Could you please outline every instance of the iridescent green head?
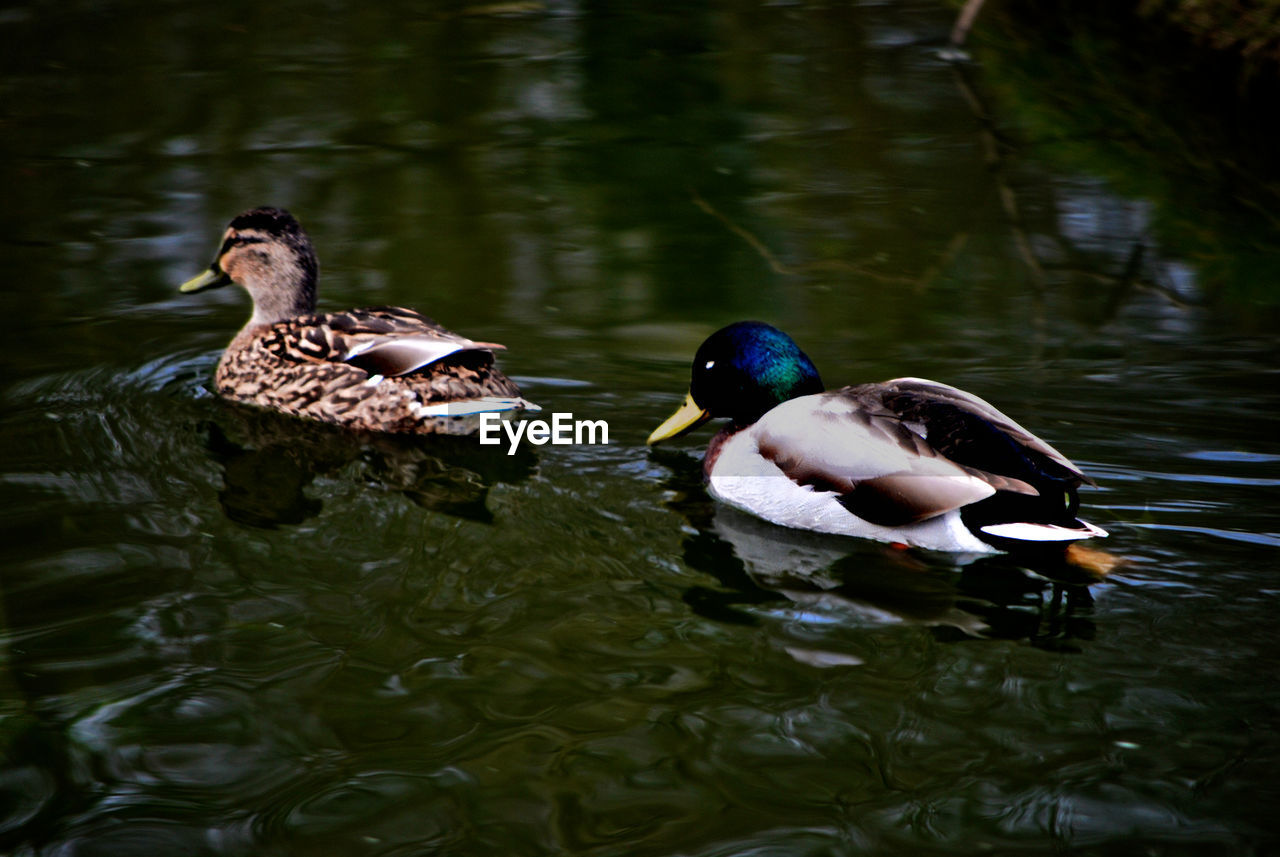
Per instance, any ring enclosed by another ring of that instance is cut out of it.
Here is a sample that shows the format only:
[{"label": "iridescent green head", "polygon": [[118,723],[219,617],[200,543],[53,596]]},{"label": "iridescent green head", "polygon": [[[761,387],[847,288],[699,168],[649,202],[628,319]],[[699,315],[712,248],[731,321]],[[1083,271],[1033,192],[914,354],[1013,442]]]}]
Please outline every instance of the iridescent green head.
[{"label": "iridescent green head", "polygon": [[652,443],[682,434],[713,417],[728,417],[738,426],[748,425],[782,402],[801,396],[822,392],[824,388],[816,366],[787,334],[763,322],[745,321],[732,324],[711,335],[699,348],[693,360],[689,395],[681,409],[653,432],[648,441]]}]

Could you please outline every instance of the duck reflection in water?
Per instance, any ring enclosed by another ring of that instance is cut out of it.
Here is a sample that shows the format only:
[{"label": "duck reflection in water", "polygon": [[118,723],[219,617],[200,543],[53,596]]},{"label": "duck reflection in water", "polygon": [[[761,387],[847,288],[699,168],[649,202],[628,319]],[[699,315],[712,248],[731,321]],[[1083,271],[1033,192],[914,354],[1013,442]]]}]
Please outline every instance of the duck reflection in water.
[{"label": "duck reflection in water", "polygon": [[222,468],[224,483],[218,497],[228,519],[260,529],[296,525],[320,513],[323,503],[307,490],[318,476],[338,475],[351,468],[352,478],[400,494],[424,509],[487,523],[494,519],[486,504],[489,487],[498,483],[516,484],[530,478],[537,466],[536,454],[522,447],[515,455],[494,455],[493,448],[478,446],[474,437],[443,435],[409,437],[374,433],[360,433],[227,402],[220,402],[216,417],[206,423],[209,451]]},{"label": "duck reflection in water", "polygon": [[[672,470],[665,484],[675,498],[670,504],[697,530],[684,540],[684,559],[690,566],[719,580],[720,587],[694,585],[685,592],[685,601],[699,614],[718,621],[758,625],[779,614],[788,623],[874,627],[902,623],[927,626],[940,641],[975,639],[1025,639],[1037,647],[1070,652],[1095,635],[1095,626],[1089,614],[1093,601],[1090,589],[1101,577],[1057,557],[1005,555],[961,555],[908,549],[852,538],[781,527],[705,498],[698,461],[674,453],[656,456]],[[786,641],[782,646],[794,658],[820,667],[861,663],[859,656]]]}]

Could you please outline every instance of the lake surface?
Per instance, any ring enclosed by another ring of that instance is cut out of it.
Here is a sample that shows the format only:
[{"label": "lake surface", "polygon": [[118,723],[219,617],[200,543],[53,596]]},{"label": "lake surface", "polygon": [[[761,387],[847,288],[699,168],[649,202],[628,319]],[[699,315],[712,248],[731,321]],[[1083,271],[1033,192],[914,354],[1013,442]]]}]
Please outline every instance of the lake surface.
[{"label": "lake surface", "polygon": [[[4,331],[0,479],[4,526],[0,610],[0,851],[22,855],[443,855],[1266,854],[1280,847],[1277,624],[1280,462],[1275,280],[1247,279],[1280,252],[1275,209],[1229,218],[1230,198],[1179,182],[1179,200],[1135,193],[1087,167],[1095,139],[1038,144],[983,63],[953,65],[941,50],[953,10],[928,1],[825,6],[716,3],[660,12],[606,4],[150,4],[13,4],[0,13],[0,165]],[[691,353],[711,329],[740,318],[763,318],[791,332],[833,385],[912,374],[950,382],[991,400],[1081,464],[1100,485],[1083,493],[1084,516],[1112,533],[1101,546],[1124,563],[1103,579],[793,533],[726,512],[704,495],[698,461],[709,430],[651,451],[643,439],[685,394]],[[465,334],[507,344],[501,364],[544,409],[609,422],[609,445],[482,448],[473,439],[369,440],[229,406],[209,394],[213,365],[249,309],[239,289],[183,297],[175,286],[207,265],[230,216],[264,203],[291,208],[318,244],[322,306],[408,304]],[[1223,265],[1204,246],[1245,246],[1263,265]],[[1194,198],[1200,244],[1178,239],[1185,198]]]}]

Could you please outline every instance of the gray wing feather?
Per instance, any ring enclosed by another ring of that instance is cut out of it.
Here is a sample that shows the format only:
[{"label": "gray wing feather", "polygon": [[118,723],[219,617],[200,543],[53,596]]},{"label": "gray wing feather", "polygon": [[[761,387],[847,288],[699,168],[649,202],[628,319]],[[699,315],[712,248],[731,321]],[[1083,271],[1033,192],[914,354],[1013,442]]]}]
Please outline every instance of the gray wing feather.
[{"label": "gray wing feather", "polygon": [[1000,490],[1035,495],[1037,490],[1023,481],[958,465],[935,450],[901,418],[880,406],[873,407],[860,396],[841,391],[793,399],[769,411],[753,428],[760,453],[796,483],[841,495],[840,502],[860,517],[878,524],[893,526],[924,520],[985,498]]}]

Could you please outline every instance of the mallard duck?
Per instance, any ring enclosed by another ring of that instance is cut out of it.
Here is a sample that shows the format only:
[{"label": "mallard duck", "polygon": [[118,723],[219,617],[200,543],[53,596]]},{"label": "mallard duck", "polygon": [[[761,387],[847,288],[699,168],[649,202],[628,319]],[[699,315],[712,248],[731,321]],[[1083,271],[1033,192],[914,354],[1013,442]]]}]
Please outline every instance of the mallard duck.
[{"label": "mallard duck", "polygon": [[1042,550],[1107,533],[1077,518],[1079,485],[1093,482],[1061,454],[981,398],[945,384],[913,377],[826,390],[813,363],[788,335],[765,323],[749,321],[732,324],[706,338],[693,359],[690,391],[681,407],[648,436],[649,445],[683,434],[716,416],[730,421],[710,442],[702,464],[711,495],[724,503],[779,525],[947,551],[987,553],[1039,546]]},{"label": "mallard duck", "polygon": [[329,313],[316,313],[317,258],[310,239],[297,220],[286,210],[266,207],[246,211],[230,221],[216,256],[208,270],[181,285],[181,292],[192,293],[237,282],[253,298],[253,315],[227,347],[214,373],[217,393],[232,400],[364,431],[404,433],[468,433],[478,427],[475,414],[539,409],[522,398],[517,385],[495,368],[493,351],[504,347],[495,343],[471,341],[448,330],[412,309],[382,306]]}]

